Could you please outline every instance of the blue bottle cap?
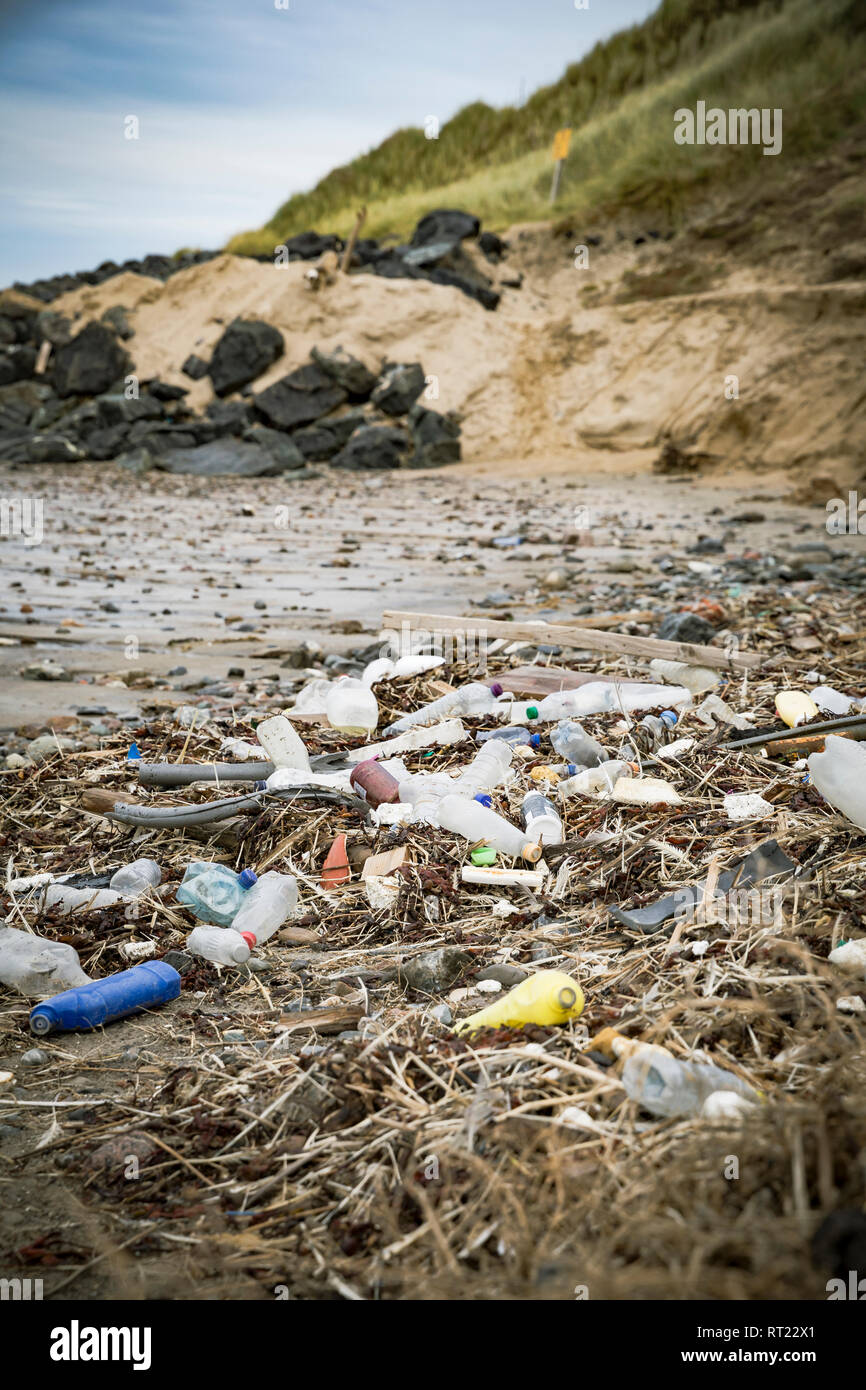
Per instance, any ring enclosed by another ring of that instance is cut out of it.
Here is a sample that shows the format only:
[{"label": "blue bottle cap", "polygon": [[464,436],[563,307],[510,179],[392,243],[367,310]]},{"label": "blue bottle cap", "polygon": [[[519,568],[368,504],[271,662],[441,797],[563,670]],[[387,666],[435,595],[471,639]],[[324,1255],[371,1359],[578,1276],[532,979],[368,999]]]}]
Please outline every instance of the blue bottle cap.
[{"label": "blue bottle cap", "polygon": [[670,725],[675,725],[678,721],[678,716],[676,712],[672,710],[665,710],[661,712],[661,718]]},{"label": "blue bottle cap", "polygon": [[488,808],[492,806],[492,798],[490,795],[483,793],[479,793],[475,795],[474,799],[482,805]]},{"label": "blue bottle cap", "polygon": [[267,780],[259,780],[254,783],[254,789],[258,791],[267,790]]},{"label": "blue bottle cap", "polygon": [[252,869],[248,868],[241,871],[238,877],[239,882],[244,889],[250,888],[257,880],[257,875]]},{"label": "blue bottle cap", "polygon": [[568,776],[572,776],[576,774],[578,770],[577,765],[571,763],[567,763],[566,768]]},{"label": "blue bottle cap", "polygon": [[541,741],[541,736],[536,733],[530,735],[529,742],[530,746],[537,749],[540,745]]},{"label": "blue bottle cap", "polygon": [[141,760],[141,754],[135,741],[133,741],[127,753],[127,761]]}]

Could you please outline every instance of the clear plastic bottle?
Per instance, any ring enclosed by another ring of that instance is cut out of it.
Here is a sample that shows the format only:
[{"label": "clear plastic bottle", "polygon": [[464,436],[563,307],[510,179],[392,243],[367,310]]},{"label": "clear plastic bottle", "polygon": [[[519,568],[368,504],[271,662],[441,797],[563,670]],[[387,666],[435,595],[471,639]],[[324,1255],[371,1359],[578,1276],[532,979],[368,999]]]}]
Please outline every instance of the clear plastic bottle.
[{"label": "clear plastic bottle", "polygon": [[446,774],[430,774],[416,773],[401,781],[398,790],[398,801],[413,806],[412,820],[435,824],[438,805],[444,797],[453,793],[455,784],[454,780]]},{"label": "clear plastic bottle", "polygon": [[310,772],[310,762],[306,747],[295,729],[285,715],[279,714],[260,721],[256,727],[256,734],[260,744],[268,759],[274,763],[275,769],[290,768]]},{"label": "clear plastic bottle", "polygon": [[541,740],[539,733],[530,733],[526,727],[519,725],[510,725],[504,728],[479,732],[476,736],[476,741],[479,745],[492,740],[504,742],[512,746],[527,745],[535,750],[540,746]]},{"label": "clear plastic bottle", "polygon": [[210,925],[195,927],[186,941],[188,951],[216,963],[230,966],[244,963],[250,956],[250,946],[242,936],[231,928]]},{"label": "clear plastic bottle", "polygon": [[866,831],[866,744],[831,734],[826,736],[823,752],[812,753],[808,760],[808,766],[813,784],[825,799],[859,828]]},{"label": "clear plastic bottle", "polygon": [[49,996],[90,982],[90,977],[82,970],[77,952],[71,945],[47,940],[16,928],[1,926],[0,931],[0,983],[27,996]]},{"label": "clear plastic bottle", "polygon": [[502,784],[508,775],[513,756],[512,747],[507,743],[497,740],[486,743],[475,755],[471,762],[456,779],[453,790],[456,794],[473,798],[477,793],[488,791]]},{"label": "clear plastic bottle", "polygon": [[553,721],[558,721],[568,718],[581,718],[596,714],[623,711],[627,713],[645,709],[674,707],[689,704],[692,697],[686,688],[640,683],[617,684],[599,681],[587,683],[575,689],[556,692],[544,697],[537,705],[519,705],[511,707],[512,717]]},{"label": "clear plastic bottle", "polygon": [[494,848],[497,852],[513,858],[522,858],[529,862],[536,862],[541,856],[541,847],[536,844],[521,830],[490,809],[473,800],[469,800],[459,795],[447,795],[439,802],[436,812],[438,823],[441,827],[464,837],[471,843],[481,842]]},{"label": "clear plastic bottle", "polygon": [[523,800],[521,811],[522,821],[528,837],[535,843],[545,845],[556,845],[562,843],[563,835],[562,821],[553,803],[540,792],[528,792]]},{"label": "clear plastic bottle", "polygon": [[553,749],[565,760],[583,768],[596,766],[606,760],[607,755],[603,747],[585,731],[579,722],[569,719],[562,719],[551,732],[550,739]]},{"label": "clear plastic bottle", "polygon": [[611,795],[618,778],[625,776],[630,777],[637,769],[636,764],[622,760],[607,760],[596,767],[584,769],[559,784],[558,791],[559,798],[563,800],[575,795],[582,795],[600,798]]},{"label": "clear plastic bottle", "polygon": [[197,861],[188,866],[176,895],[177,901],[189,907],[198,920],[225,928],[229,926],[242,905],[246,891],[257,881],[253,870],[245,869],[239,875],[222,865]]},{"label": "clear plastic bottle", "polygon": [[298,886],[295,877],[274,871],[268,871],[260,876],[245,896],[232,924],[232,930],[241,935],[251,934],[257,944],[261,944],[277,931],[296,910],[298,899]]},{"label": "clear plastic bottle", "polygon": [[64,883],[53,883],[45,887],[43,901],[45,907],[59,907],[62,916],[82,911],[93,911],[130,901],[133,895],[123,894],[110,889],[77,888]]},{"label": "clear plastic bottle", "polygon": [[502,687],[497,683],[488,686],[481,682],[472,682],[457,690],[449,693],[392,723],[385,731],[386,735],[398,734],[416,726],[435,722],[442,716],[450,715],[461,716],[478,716],[492,713],[498,707],[498,698],[502,693]]},{"label": "clear plastic bottle", "polygon": [[717,1092],[733,1093],[746,1101],[757,1103],[761,1098],[758,1092],[734,1074],[707,1062],[696,1060],[683,1061],[675,1057],[664,1047],[626,1038],[611,1029],[606,1029],[594,1039],[594,1047],[620,1060],[622,1064],[621,1079],[627,1094],[652,1114],[663,1117],[692,1116],[699,1114],[709,1096]]},{"label": "clear plastic bottle", "polygon": [[160,884],[161,880],[161,870],[157,862],[147,858],[140,858],[116,871],[110,881],[110,889],[120,893],[137,896]]},{"label": "clear plastic bottle", "polygon": [[362,681],[351,677],[345,677],[334,684],[326,699],[325,712],[332,727],[347,735],[368,737],[377,727],[379,715],[378,705],[375,695]]}]

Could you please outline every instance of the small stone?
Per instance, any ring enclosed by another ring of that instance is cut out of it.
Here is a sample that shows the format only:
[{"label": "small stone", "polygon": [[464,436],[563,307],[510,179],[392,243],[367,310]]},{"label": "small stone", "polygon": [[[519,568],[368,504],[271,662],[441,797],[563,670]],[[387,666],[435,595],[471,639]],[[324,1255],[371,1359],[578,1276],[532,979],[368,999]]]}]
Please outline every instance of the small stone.
[{"label": "small stone", "polygon": [[38,763],[54,757],[58,752],[73,751],[77,746],[75,741],[63,736],[43,735],[29,742],[27,749],[27,756]]},{"label": "small stone", "polygon": [[402,964],[398,975],[404,984],[417,991],[430,994],[443,993],[462,972],[471,961],[471,955],[457,947],[448,946],[430,950]]},{"label": "small stone", "polygon": [[31,680],[57,681],[68,680],[69,676],[65,668],[50,660],[29,664],[19,669],[18,673],[21,678]]},{"label": "small stone", "polygon": [[35,1048],[24,1052],[19,1060],[22,1066],[31,1067],[36,1067],[41,1066],[49,1062],[50,1058],[48,1053],[41,1049]]},{"label": "small stone", "polygon": [[430,1016],[444,1026],[449,1026],[453,1019],[453,1013],[447,1004],[442,1003],[434,1006],[430,1009]]}]

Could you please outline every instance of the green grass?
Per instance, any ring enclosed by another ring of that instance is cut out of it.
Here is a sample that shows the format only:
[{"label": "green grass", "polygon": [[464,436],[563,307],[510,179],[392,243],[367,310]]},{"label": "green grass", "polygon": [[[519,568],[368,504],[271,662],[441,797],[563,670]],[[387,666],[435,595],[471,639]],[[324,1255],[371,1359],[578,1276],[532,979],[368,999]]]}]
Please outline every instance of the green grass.
[{"label": "green grass", "polygon": [[[588,217],[633,208],[675,221],[689,204],[716,188],[745,181],[776,180],[790,174],[792,163],[816,156],[866,118],[866,4],[863,0],[769,0],[667,0],[645,24],[619,34],[568,69],[561,81],[536,93],[522,108],[494,111],[480,104],[465,109],[443,128],[438,141],[427,141],[421,131],[399,131],[371,153],[328,175],[309,193],[290,198],[264,228],[232,238],[228,250],[266,255],[290,234],[313,227],[347,236],[361,201],[369,206],[364,235],[405,237],[422,214],[440,206],[466,207],[493,229],[550,216],[551,138],[556,127],[570,123],[575,131],[555,214]],[[678,146],[673,141],[673,112],[679,107],[694,107],[698,100],[723,107],[780,107],[783,111],[783,153],[764,157],[760,147]]]}]

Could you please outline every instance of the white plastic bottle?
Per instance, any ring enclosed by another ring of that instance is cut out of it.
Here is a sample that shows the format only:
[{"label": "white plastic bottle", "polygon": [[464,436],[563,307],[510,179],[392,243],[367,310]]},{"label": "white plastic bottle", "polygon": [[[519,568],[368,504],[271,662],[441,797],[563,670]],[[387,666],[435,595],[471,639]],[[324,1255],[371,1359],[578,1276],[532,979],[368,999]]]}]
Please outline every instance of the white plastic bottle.
[{"label": "white plastic bottle", "polygon": [[502,687],[497,683],[488,686],[481,682],[472,682],[457,690],[449,693],[392,723],[384,732],[388,735],[401,733],[417,725],[433,723],[443,716],[452,714],[460,716],[476,716],[499,712],[498,698],[502,693]]},{"label": "white plastic bottle", "polygon": [[808,759],[808,768],[814,785],[825,799],[859,828],[866,831],[866,744],[834,735],[827,735],[823,752],[813,753]]},{"label": "white plastic bottle", "polygon": [[110,889],[120,893],[137,896],[160,884],[161,880],[161,870],[157,862],[147,858],[140,858],[116,871],[110,881]]},{"label": "white plastic bottle", "polygon": [[269,870],[258,877],[256,882],[246,894],[243,903],[232,922],[232,930],[241,935],[252,934],[256,944],[261,944],[277,931],[294,912],[298,901],[298,887],[296,879],[292,876]]},{"label": "white plastic bottle", "polygon": [[90,983],[90,977],[82,970],[77,952],[71,945],[50,941],[19,929],[2,926],[0,930],[0,983],[27,996],[51,995]]},{"label": "white plastic bottle", "polygon": [[652,1114],[663,1117],[692,1116],[699,1114],[708,1098],[716,1092],[733,1093],[746,1102],[756,1103],[761,1099],[756,1091],[734,1074],[705,1061],[678,1059],[662,1046],[626,1038],[611,1029],[604,1031],[595,1041],[597,1047],[622,1061],[621,1079],[627,1094]]},{"label": "white plastic bottle", "polygon": [[85,911],[97,910],[133,900],[133,894],[123,894],[111,889],[76,888],[64,883],[53,883],[45,887],[43,902],[46,907],[59,907],[62,915]]},{"label": "white plastic bottle", "polygon": [[[690,692],[684,688],[643,683],[616,684],[600,681],[587,683],[575,689],[552,693],[537,703],[535,717],[543,721],[557,721],[569,718],[579,719],[594,714],[623,711],[627,713],[652,708],[666,708],[689,704],[692,698]],[[526,717],[531,718],[531,707],[524,706]]]},{"label": "white plastic bottle", "polygon": [[536,844],[549,845],[557,845],[562,843],[563,835],[562,821],[553,803],[540,792],[528,792],[523,800],[521,814],[527,836]]},{"label": "white plastic bottle", "polygon": [[250,957],[250,945],[232,928],[207,925],[194,928],[187,940],[187,948],[192,954],[200,956],[213,962],[229,966],[244,963]]},{"label": "white plastic bottle", "polygon": [[332,727],[347,735],[368,737],[377,727],[379,715],[378,705],[375,695],[362,681],[351,677],[346,677],[334,684],[326,699],[325,712]]},{"label": "white plastic bottle", "polygon": [[551,732],[550,739],[553,749],[565,760],[583,768],[594,767],[606,759],[605,749],[584,730],[579,722],[569,719],[562,719]]},{"label": "white plastic bottle", "polygon": [[585,769],[559,784],[558,791],[559,799],[564,800],[575,795],[593,796],[599,799],[611,795],[618,778],[631,775],[636,769],[636,765],[624,760],[609,760],[594,767]]},{"label": "white plastic bottle", "polygon": [[488,791],[502,784],[508,776],[513,757],[512,747],[507,743],[497,740],[491,740],[483,745],[471,762],[457,778],[454,784],[454,793],[473,798],[477,793]]},{"label": "white plastic bottle", "polygon": [[475,800],[469,800],[459,795],[447,795],[438,803],[437,814],[438,824],[443,828],[462,836],[472,843],[482,842],[492,847],[499,853],[515,858],[522,858],[529,862],[536,862],[541,856],[541,848],[530,839],[525,833],[490,809]]},{"label": "white plastic bottle", "polygon": [[280,714],[262,720],[256,727],[256,735],[269,760],[273,762],[276,769],[290,768],[310,772],[310,762],[306,747],[294,727],[284,715]]}]

